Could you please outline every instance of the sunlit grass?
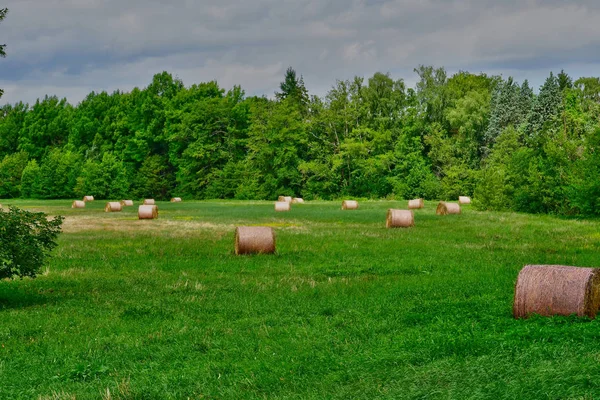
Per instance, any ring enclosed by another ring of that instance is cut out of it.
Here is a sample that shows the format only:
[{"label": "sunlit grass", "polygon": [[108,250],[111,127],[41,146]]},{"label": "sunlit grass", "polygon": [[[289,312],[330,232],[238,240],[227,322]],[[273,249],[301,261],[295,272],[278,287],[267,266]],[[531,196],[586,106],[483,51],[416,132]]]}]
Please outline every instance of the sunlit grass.
[{"label": "sunlit grass", "polygon": [[[600,349],[600,325],[595,321],[566,318],[537,318],[516,322],[511,316],[513,289],[518,270],[527,263],[600,266],[600,222],[508,213],[481,213],[464,206],[462,216],[436,216],[434,202],[415,212],[415,228],[385,230],[386,208],[405,208],[405,202],[378,201],[361,202],[359,210],[342,211],[340,202],[314,202],[292,206],[291,212],[275,213],[272,202],[238,202],[234,201],[159,203],[160,218],[151,222],[136,220],[137,205],[118,213],[103,213],[104,201],[89,202],[85,209],[71,209],[69,201],[5,201],[0,202],[68,217],[52,262],[36,280],[0,281],[0,399],[62,398],[97,399],[109,396],[122,399],[249,398],[363,398],[524,398],[594,398],[600,395]],[[236,257],[233,253],[234,228],[239,225],[268,225],[276,229],[278,254]]]}]

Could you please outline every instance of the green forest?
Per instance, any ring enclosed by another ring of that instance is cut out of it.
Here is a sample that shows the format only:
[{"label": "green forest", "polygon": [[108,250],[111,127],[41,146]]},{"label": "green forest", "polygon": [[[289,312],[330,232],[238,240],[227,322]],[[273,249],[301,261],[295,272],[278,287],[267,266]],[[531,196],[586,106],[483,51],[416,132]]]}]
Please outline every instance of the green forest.
[{"label": "green forest", "polygon": [[428,199],[455,199],[460,195],[470,195],[479,209],[574,215],[599,215],[600,211],[600,79],[594,77],[572,78],[566,73],[550,74],[537,92],[526,82],[461,71],[450,76],[444,68],[421,66],[415,69],[418,79],[414,89],[389,74],[377,73],[371,77],[337,81],[323,98],[309,93],[297,71],[289,67],[274,97],[249,97],[238,85],[227,91],[214,81],[187,86],[167,72],[155,75],[147,87],[130,91],[91,93],[76,106],[50,95],[32,105],[21,103],[3,105],[0,117],[0,198],[67,199],[88,194],[107,199],[181,196],[190,199],[273,199],[282,194],[314,199],[335,199],[343,197],[402,199],[421,197]]}]

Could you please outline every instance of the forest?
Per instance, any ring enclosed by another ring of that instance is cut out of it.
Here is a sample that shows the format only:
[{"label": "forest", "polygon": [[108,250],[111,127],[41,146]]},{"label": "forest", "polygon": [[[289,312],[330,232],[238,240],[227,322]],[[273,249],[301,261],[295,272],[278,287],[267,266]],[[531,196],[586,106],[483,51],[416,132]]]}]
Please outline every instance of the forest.
[{"label": "forest", "polygon": [[155,75],[148,87],[126,91],[91,93],[77,105],[49,95],[32,105],[21,103],[4,105],[0,114],[0,198],[67,199],[89,194],[106,199],[182,196],[189,199],[273,199],[282,194],[314,199],[335,199],[343,197],[402,199],[421,197],[427,199],[455,199],[460,195],[470,195],[478,209],[590,216],[600,214],[600,77],[571,78],[567,73],[550,74],[536,93],[528,82],[462,71],[449,76],[445,69],[422,65],[415,69],[418,79],[414,89],[389,74],[376,73],[371,77],[337,81],[324,97],[309,94],[302,78],[290,67],[273,98],[248,96],[239,85],[227,90],[214,81],[187,86],[167,72]]}]

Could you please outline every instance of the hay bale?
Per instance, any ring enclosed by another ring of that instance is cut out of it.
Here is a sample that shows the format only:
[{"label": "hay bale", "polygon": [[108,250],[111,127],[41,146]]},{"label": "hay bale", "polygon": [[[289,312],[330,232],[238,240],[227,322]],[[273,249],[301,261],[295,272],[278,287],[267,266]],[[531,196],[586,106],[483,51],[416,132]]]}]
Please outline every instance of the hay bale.
[{"label": "hay bale", "polygon": [[286,202],[291,203],[293,199],[292,198],[291,196],[279,196],[278,198],[278,202]]},{"label": "hay bale", "polygon": [[424,201],[421,197],[420,199],[416,199],[410,200],[408,202],[408,208],[411,209],[420,209],[424,207]]},{"label": "hay bale", "polygon": [[155,205],[140,205],[138,209],[138,218],[141,219],[154,219],[158,218],[158,207]]},{"label": "hay bale", "polygon": [[170,202],[182,202],[182,199],[179,197],[175,197],[171,199]]},{"label": "hay bale", "polygon": [[471,204],[471,201],[470,197],[464,196],[459,196],[459,204]]},{"label": "hay bale", "polygon": [[155,205],[155,200],[153,199],[146,199],[143,201],[143,205]]},{"label": "hay bale", "polygon": [[513,307],[513,314],[515,318],[526,318],[532,314],[537,314],[545,316],[574,314],[594,318],[600,306],[600,268],[582,268],[569,266],[549,265],[527,265],[519,273],[515,287],[515,291]]},{"label": "hay bale", "polygon": [[121,200],[121,202],[120,202],[122,206],[132,206],[134,205],[132,200]]},{"label": "hay bale", "polygon": [[410,227],[414,226],[414,215],[413,211],[408,210],[388,209],[386,221],[386,228],[403,228]]},{"label": "hay bale", "polygon": [[353,200],[344,200],[342,203],[342,210],[353,210],[358,209],[358,202]]},{"label": "hay bale", "polygon": [[90,201],[94,201],[94,197],[92,196],[84,196],[83,199],[84,202]]},{"label": "hay bale", "polygon": [[458,214],[461,214],[461,209],[459,204],[455,203],[440,202],[437,207],[436,212],[437,215]]},{"label": "hay bale", "polygon": [[303,198],[293,198],[292,201],[293,204],[303,204],[304,202]]},{"label": "hay bale", "polygon": [[269,227],[256,227],[242,226],[236,228],[235,237],[235,254],[237,255],[246,254],[269,253],[274,253],[276,249],[275,236],[273,228]]},{"label": "hay bale", "polygon": [[284,202],[282,202],[279,201],[275,203],[275,211],[281,212],[282,211],[290,211],[291,207],[289,202],[282,201]]},{"label": "hay bale", "polygon": [[122,211],[122,206],[120,202],[108,202],[105,207],[105,212],[118,212]]},{"label": "hay bale", "polygon": [[72,206],[72,208],[85,208],[85,201],[75,200],[77,201],[73,201]]}]

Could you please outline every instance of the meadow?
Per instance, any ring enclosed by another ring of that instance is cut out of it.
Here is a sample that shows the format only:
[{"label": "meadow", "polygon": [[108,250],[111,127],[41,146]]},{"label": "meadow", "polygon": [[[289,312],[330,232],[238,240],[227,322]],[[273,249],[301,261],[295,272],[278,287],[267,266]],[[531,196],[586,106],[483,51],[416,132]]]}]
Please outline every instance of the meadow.
[{"label": "meadow", "polygon": [[[600,220],[563,219],[551,216],[477,211],[465,205],[461,215],[435,216],[435,202],[426,202],[423,210],[415,210],[415,227],[408,229],[385,229],[387,208],[406,208],[405,201],[361,201],[358,211],[341,211],[339,202],[316,201],[293,206],[290,212],[274,213],[273,202],[214,201],[174,203],[159,202],[159,220],[137,220],[137,204],[119,213],[103,213],[104,201],[89,202],[85,209],[71,209],[69,201],[4,200],[0,202],[67,217],[52,260],[36,279],[0,280],[0,399],[485,399],[591,399],[600,397],[600,322],[583,318],[567,317],[512,319],[512,307],[515,279],[525,264],[557,264],[600,267]],[[277,255],[236,256],[232,253],[236,225],[264,225],[276,228]]]}]

